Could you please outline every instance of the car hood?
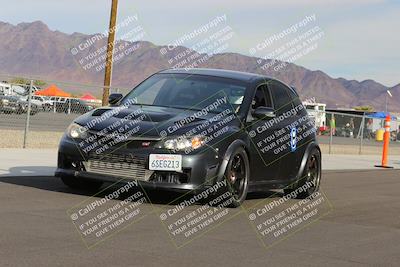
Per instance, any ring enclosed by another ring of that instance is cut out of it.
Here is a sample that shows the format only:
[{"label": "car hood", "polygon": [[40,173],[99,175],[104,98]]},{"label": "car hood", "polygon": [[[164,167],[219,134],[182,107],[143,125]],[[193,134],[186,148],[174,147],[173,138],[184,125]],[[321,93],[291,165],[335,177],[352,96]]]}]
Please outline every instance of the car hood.
[{"label": "car hood", "polygon": [[75,120],[76,123],[87,127],[92,131],[102,131],[108,128],[107,132],[111,132],[123,128],[125,133],[131,129],[136,129],[134,135],[139,136],[159,137],[162,136],[177,136],[185,134],[195,127],[204,123],[208,120],[212,119],[212,123],[205,128],[208,128],[227,117],[217,118],[215,113],[202,114],[198,111],[186,110],[173,108],[152,106],[131,106],[123,109],[121,107],[101,108],[89,112]]}]

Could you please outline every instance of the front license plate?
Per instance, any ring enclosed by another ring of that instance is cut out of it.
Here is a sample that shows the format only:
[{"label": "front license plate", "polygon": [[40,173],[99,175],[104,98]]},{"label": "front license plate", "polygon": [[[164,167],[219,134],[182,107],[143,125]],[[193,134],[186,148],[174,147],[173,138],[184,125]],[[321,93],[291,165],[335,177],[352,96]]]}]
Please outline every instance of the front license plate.
[{"label": "front license plate", "polygon": [[168,171],[172,171],[181,172],[182,170],[182,156],[180,155],[160,154],[150,154],[149,159],[149,169],[151,170]]}]

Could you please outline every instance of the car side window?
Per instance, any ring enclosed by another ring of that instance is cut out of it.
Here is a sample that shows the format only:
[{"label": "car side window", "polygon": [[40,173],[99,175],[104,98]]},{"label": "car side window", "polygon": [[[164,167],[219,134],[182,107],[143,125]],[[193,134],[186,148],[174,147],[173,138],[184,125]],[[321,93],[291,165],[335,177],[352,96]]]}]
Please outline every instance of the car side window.
[{"label": "car side window", "polygon": [[288,92],[290,97],[291,97],[293,105],[293,106],[297,107],[296,106],[302,105],[302,103],[298,94],[293,90],[295,90],[292,86],[292,89],[288,88]]},{"label": "car side window", "polygon": [[252,101],[251,106],[247,115],[247,121],[250,122],[256,119],[252,116],[252,112],[259,107],[268,107],[273,108],[271,97],[268,86],[266,85],[259,85],[256,90],[255,95]]},{"label": "car side window", "polygon": [[288,93],[288,89],[283,84],[273,81],[275,82],[270,83],[269,85],[273,99],[275,110],[278,116],[292,109],[293,107],[293,102],[291,98]]},{"label": "car side window", "polygon": [[273,107],[268,87],[265,85],[260,85],[256,90],[255,96],[254,97],[252,101],[252,109],[254,110],[259,107]]}]

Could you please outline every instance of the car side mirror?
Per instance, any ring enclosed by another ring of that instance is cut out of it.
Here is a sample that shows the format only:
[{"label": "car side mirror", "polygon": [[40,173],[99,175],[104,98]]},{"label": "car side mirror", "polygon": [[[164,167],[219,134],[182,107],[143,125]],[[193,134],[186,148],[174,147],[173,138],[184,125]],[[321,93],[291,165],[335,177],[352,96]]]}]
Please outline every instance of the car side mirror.
[{"label": "car side mirror", "polygon": [[110,105],[114,105],[118,103],[123,97],[123,95],[118,93],[113,93],[115,94],[111,94],[109,97],[108,102]]},{"label": "car side mirror", "polygon": [[267,107],[259,107],[255,109],[252,114],[253,116],[259,119],[267,119],[276,117],[275,110],[273,108]]}]

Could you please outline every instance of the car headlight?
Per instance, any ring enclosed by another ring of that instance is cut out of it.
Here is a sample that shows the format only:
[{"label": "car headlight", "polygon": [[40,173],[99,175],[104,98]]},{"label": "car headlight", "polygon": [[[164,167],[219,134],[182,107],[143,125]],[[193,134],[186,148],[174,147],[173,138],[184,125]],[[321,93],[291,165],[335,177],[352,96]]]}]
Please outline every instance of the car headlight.
[{"label": "car headlight", "polygon": [[204,145],[205,143],[205,137],[203,136],[194,136],[196,137],[191,137],[185,138],[187,137],[181,137],[172,139],[168,139],[164,141],[164,148],[171,150],[180,150],[197,149]]},{"label": "car headlight", "polygon": [[73,123],[68,127],[67,132],[67,133],[70,138],[77,139],[84,139],[88,137],[87,129],[79,124]]}]

